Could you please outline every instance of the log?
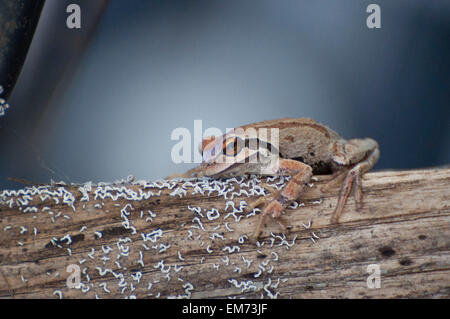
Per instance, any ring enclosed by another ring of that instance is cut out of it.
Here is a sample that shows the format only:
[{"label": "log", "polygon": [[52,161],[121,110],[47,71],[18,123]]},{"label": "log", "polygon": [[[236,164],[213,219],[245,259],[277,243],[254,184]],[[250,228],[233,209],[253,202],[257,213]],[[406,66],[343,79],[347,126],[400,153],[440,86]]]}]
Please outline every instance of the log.
[{"label": "log", "polygon": [[362,180],[364,206],[356,212],[353,198],[349,198],[339,224],[330,224],[330,218],[336,204],[339,189],[331,189],[324,194],[319,190],[330,177],[317,176],[300,200],[286,210],[283,218],[291,227],[289,232],[283,232],[279,224],[266,217],[263,231],[257,242],[249,240],[260,218],[257,210],[249,212],[245,206],[263,194],[265,185],[277,188],[284,187],[287,177],[258,178],[254,176],[220,180],[209,179],[157,181],[135,181],[131,178],[110,184],[102,183],[36,185],[13,191],[0,191],[0,298],[407,298],[448,298],[450,294],[450,190],[450,168],[406,171],[384,171],[367,173]]}]

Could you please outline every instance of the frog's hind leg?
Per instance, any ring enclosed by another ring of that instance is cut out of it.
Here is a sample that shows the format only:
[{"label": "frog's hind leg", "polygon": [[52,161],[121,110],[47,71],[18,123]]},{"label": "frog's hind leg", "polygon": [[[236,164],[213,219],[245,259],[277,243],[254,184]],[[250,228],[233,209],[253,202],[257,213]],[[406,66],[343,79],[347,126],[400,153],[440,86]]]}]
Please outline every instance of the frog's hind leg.
[{"label": "frog's hind leg", "polygon": [[378,144],[373,139],[353,139],[337,148],[338,151],[335,155],[335,161],[340,165],[344,164],[349,166],[348,170],[337,178],[345,176],[341,189],[337,205],[332,215],[331,220],[332,223],[337,223],[342,213],[348,197],[353,186],[354,189],[354,197],[357,210],[361,209],[362,201],[362,195],[361,176],[372,168],[379,158],[379,151]]}]

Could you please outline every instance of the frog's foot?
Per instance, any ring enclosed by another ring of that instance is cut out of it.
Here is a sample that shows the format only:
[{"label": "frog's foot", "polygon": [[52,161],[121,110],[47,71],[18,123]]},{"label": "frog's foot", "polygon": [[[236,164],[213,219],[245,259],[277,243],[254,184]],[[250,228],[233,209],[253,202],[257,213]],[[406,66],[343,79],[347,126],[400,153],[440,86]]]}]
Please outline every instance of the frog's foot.
[{"label": "frog's foot", "polygon": [[265,208],[268,204],[269,203],[275,199],[278,192],[275,191],[275,189],[269,188],[267,190],[264,186],[264,189],[269,191],[270,195],[266,195],[262,196],[257,199],[252,201],[245,209],[245,210],[249,212],[254,210],[255,208],[259,207],[263,207],[258,224],[256,227],[255,232],[253,236],[253,241],[256,241],[261,231],[261,228],[266,214],[266,210]]},{"label": "frog's foot", "polygon": [[265,205],[260,216],[260,219],[254,233],[253,237],[254,241],[256,241],[260,235],[263,223],[266,216],[269,215],[274,219],[275,219],[280,226],[283,230],[284,231],[289,231],[289,227],[287,226],[285,221],[281,218],[282,211],[284,210],[284,206],[276,199],[273,199]]},{"label": "frog's foot", "polygon": [[266,195],[259,198],[253,201],[246,207],[246,211],[251,211],[260,206],[261,206],[265,205],[271,201],[279,195],[279,191],[276,189],[272,187],[267,185],[263,185],[263,188],[268,191],[271,195]]}]

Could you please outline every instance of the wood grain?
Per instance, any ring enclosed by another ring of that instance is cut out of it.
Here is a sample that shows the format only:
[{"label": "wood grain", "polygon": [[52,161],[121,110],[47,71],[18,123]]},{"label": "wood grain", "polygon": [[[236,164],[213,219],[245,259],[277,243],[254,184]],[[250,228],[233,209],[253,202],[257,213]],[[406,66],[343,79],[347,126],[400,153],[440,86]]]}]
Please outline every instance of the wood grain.
[{"label": "wood grain", "polygon": [[[320,189],[327,177],[319,177],[299,201],[299,207],[288,209],[282,218],[293,228],[285,235],[277,223],[268,218],[258,244],[248,241],[260,217],[242,209],[248,203],[256,199],[266,184],[282,188],[286,179],[251,179],[138,182],[130,181],[116,184],[50,185],[27,187],[21,190],[0,192],[0,297],[5,298],[225,298],[229,297],[268,298],[450,298],[450,168],[425,170],[373,172],[363,177],[363,209],[356,213],[353,198],[349,199],[338,225],[330,224],[330,217],[337,202],[338,188],[321,194]],[[68,288],[68,265],[79,265],[81,284],[74,288]],[[380,269],[380,288],[368,288],[369,264]]]}]

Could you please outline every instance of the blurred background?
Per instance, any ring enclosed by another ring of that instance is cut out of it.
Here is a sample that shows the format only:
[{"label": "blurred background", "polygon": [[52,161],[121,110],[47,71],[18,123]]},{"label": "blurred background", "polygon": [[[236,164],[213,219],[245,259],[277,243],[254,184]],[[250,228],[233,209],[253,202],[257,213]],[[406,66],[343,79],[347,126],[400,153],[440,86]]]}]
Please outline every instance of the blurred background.
[{"label": "blurred background", "polygon": [[[381,157],[375,169],[408,169],[447,165],[450,161],[450,0],[419,0],[375,1],[381,8],[381,29],[368,29],[366,7],[374,1],[312,1],[290,0],[219,1],[81,0],[47,0],[21,74],[8,101],[11,106],[0,120],[0,188],[16,188],[22,186],[7,177],[20,178],[37,183],[48,183],[50,179],[69,182],[112,181],[133,175],[138,179],[156,179],[187,170],[196,164],[174,164],[171,159],[171,149],[178,142],[171,140],[171,132],[178,127],[185,127],[193,133],[194,119],[203,120],[203,128],[216,127],[222,130],[253,122],[284,117],[310,117],[329,126],[346,138],[371,136],[380,143]],[[81,6],[81,29],[68,29],[66,8],[71,2]]]}]

